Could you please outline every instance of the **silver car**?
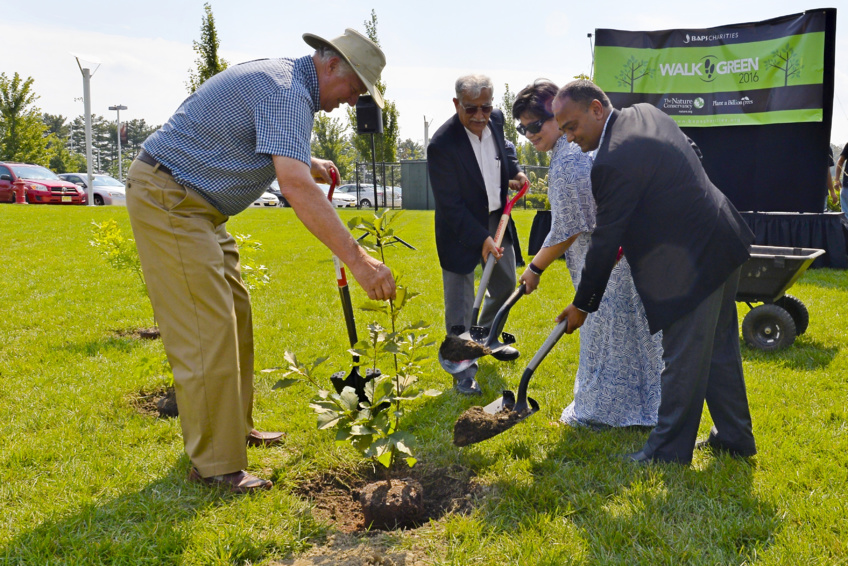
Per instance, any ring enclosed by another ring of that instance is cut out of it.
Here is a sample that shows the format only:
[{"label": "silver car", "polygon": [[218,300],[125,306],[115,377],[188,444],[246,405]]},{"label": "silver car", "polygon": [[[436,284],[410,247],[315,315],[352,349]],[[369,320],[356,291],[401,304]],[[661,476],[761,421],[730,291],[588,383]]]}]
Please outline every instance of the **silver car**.
[{"label": "silver car", "polygon": [[[402,191],[401,187],[385,186],[385,198],[384,195],[384,187],[378,185],[377,190],[377,206],[381,207],[385,206],[399,208],[402,206]],[[358,203],[360,207],[369,208],[374,205],[374,189],[373,185],[361,184],[359,191],[359,199]],[[355,198],[357,194],[357,188],[356,184],[346,184],[341,186],[336,189],[336,193],[349,194]]]},{"label": "silver car", "polygon": [[[93,203],[98,206],[107,205],[111,205],[126,206],[126,196],[124,184],[118,180],[108,175],[102,174],[93,174]],[[83,173],[65,173],[57,175],[62,179],[68,181],[77,185],[84,189],[87,189],[87,174]]]}]

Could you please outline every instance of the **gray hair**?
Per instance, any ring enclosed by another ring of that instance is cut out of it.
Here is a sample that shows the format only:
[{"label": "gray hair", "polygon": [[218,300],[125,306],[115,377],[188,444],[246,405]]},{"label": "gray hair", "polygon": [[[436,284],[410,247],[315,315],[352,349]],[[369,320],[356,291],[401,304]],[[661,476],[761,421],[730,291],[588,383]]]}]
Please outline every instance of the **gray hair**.
[{"label": "gray hair", "polygon": [[479,97],[484,89],[487,89],[494,94],[494,90],[491,80],[488,76],[480,74],[474,74],[463,76],[458,78],[455,84],[455,91],[457,100],[463,100],[463,95],[467,95],[471,99]]},{"label": "gray hair", "polygon": [[356,74],[353,68],[348,62],[345,57],[335,50],[328,46],[324,45],[315,50],[315,54],[323,63],[327,64],[331,58],[336,57],[338,58],[340,63],[339,70],[339,75]]}]

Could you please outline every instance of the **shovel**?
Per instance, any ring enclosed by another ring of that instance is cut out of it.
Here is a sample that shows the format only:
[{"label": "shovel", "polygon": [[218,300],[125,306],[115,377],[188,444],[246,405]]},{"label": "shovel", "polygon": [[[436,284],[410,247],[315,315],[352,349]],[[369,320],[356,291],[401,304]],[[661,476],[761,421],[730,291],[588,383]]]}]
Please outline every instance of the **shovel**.
[{"label": "shovel", "polygon": [[[344,388],[348,386],[355,390],[361,402],[367,401],[365,390],[366,383],[381,374],[379,369],[367,368],[364,378],[361,374],[359,363],[359,356],[353,355],[354,366],[346,377],[344,371],[335,372],[330,378],[331,382],[337,393],[341,393]],[[333,261],[346,325],[351,349],[355,346],[358,340],[351,299],[344,266],[334,253]],[[332,196],[335,188],[338,183],[337,173],[335,169],[331,169],[332,182],[328,191],[328,200],[332,201]]]},{"label": "shovel", "polygon": [[[449,373],[454,374],[464,371],[481,357],[494,353],[516,342],[514,335],[502,331],[505,324],[509,311],[526,292],[526,285],[522,282],[499,309],[493,321],[491,329],[475,326],[471,330],[460,335],[446,338],[439,350],[438,358],[442,368]],[[458,348],[460,352],[466,352],[470,354],[468,359],[457,361],[446,358],[443,354],[443,349],[449,345]],[[502,341],[497,340],[500,334]]]},{"label": "shovel", "polygon": [[[482,273],[472,310],[471,327],[466,334],[464,328],[455,334],[464,339],[473,339],[481,344],[486,335],[486,329],[477,326],[480,308],[487,289],[488,283],[496,262],[492,254],[489,254]],[[519,191],[507,202],[497,227],[494,238],[495,246],[500,247],[507,227],[511,211],[520,198],[525,195],[529,188],[529,183],[525,182]],[[442,366],[448,373],[456,373],[450,370],[456,362],[445,361],[440,354],[439,359]],[[500,330],[495,331],[497,324],[493,321],[492,331],[488,333],[496,337]],[[508,343],[506,335],[501,347],[515,342],[514,337]],[[474,362],[476,358],[469,361],[460,371],[468,367]],[[446,341],[451,337],[446,337]]]},{"label": "shovel", "polygon": [[567,320],[563,320],[553,330],[523,372],[519,386],[517,399],[513,391],[503,390],[503,396],[482,408],[472,407],[461,415],[455,424],[454,431],[454,445],[465,446],[489,439],[507,430],[540,410],[538,402],[526,395],[529,382],[535,370],[566,331],[567,327]]},{"label": "shovel", "polygon": [[[494,259],[492,254],[489,254],[480,281],[477,294],[474,302],[471,321],[472,327],[477,324],[480,308],[496,261]],[[527,191],[529,187],[529,183],[525,183],[522,187],[507,203],[498,224],[494,238],[495,247],[500,247],[507,227],[512,208],[517,202]]]}]

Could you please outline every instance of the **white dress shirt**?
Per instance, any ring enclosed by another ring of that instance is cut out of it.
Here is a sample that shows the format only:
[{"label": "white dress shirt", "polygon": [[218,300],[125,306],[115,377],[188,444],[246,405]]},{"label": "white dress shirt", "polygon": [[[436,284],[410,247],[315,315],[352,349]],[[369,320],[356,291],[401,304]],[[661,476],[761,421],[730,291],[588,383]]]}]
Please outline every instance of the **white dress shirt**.
[{"label": "white dress shirt", "polygon": [[497,210],[501,207],[500,187],[501,173],[501,161],[494,138],[488,124],[481,138],[466,128],[465,129],[470,141],[483,177],[487,193],[490,213]]}]

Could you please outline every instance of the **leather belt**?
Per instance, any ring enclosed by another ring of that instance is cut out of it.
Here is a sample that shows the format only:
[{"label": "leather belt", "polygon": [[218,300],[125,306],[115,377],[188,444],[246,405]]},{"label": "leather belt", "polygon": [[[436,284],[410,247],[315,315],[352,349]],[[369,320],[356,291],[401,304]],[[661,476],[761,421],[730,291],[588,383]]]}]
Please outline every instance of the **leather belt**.
[{"label": "leather belt", "polygon": [[158,170],[173,176],[171,170],[159,162],[151,155],[142,149],[136,157],[140,161],[154,167],[158,166]]}]

